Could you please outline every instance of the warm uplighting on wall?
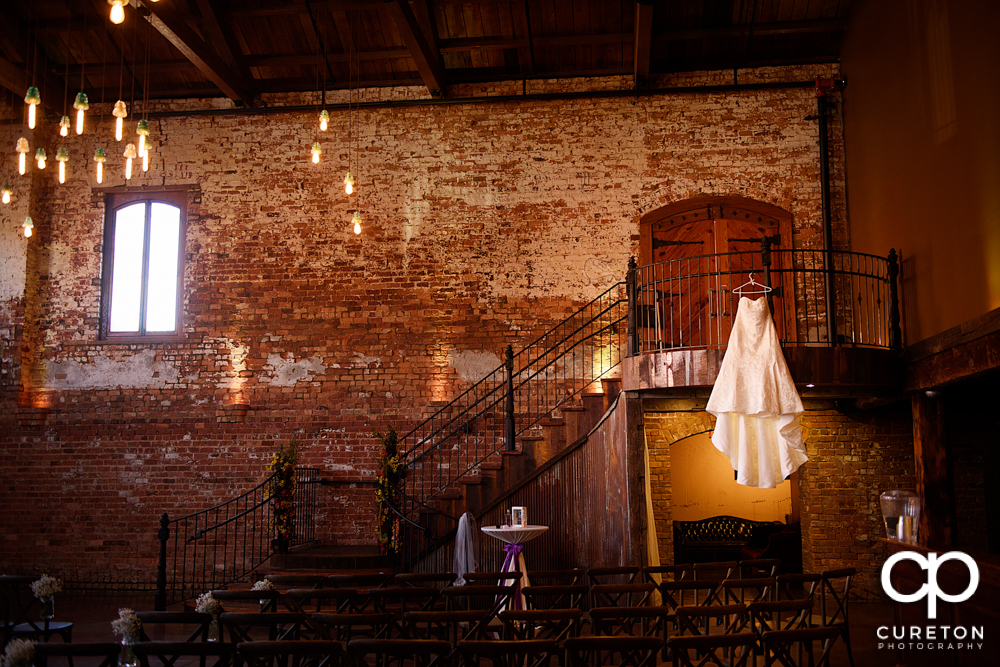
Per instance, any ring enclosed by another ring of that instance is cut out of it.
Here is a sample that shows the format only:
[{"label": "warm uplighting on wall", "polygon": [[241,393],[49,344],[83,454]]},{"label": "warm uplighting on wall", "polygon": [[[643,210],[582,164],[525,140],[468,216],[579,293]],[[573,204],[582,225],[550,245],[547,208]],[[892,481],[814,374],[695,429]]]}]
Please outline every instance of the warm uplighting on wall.
[{"label": "warm uplighting on wall", "polygon": [[319,163],[322,150],[319,142],[314,142],[311,149],[312,157],[312,163]]},{"label": "warm uplighting on wall", "polygon": [[136,157],[136,149],[134,143],[128,143],[124,152],[123,155],[126,159],[125,172],[125,179],[130,181],[132,174],[133,159]]},{"label": "warm uplighting on wall", "polygon": [[60,129],[59,134],[63,137],[67,137],[69,134],[69,130],[71,123],[70,118],[64,115],[60,120],[59,125]]},{"label": "warm uplighting on wall", "polygon": [[28,126],[30,129],[34,129],[36,124],[36,107],[41,103],[40,94],[38,88],[34,86],[29,87],[25,97],[25,102],[29,105],[28,110]]},{"label": "warm uplighting on wall", "polygon": [[77,110],[76,123],[76,134],[81,135],[84,130],[84,112],[89,109],[89,103],[88,96],[83,92],[79,92],[76,97],[73,106]]},{"label": "warm uplighting on wall", "polygon": [[320,114],[319,119],[319,127],[321,131],[327,131],[329,125],[330,117],[328,111],[324,109]]},{"label": "warm uplighting on wall", "polygon": [[112,115],[116,117],[116,124],[115,135],[116,141],[121,141],[123,132],[123,120],[127,115],[127,110],[125,102],[122,100],[118,100],[113,108]]},{"label": "warm uplighting on wall", "polygon": [[344,180],[345,192],[348,196],[352,194],[354,190],[355,180],[352,173],[348,172]]},{"label": "warm uplighting on wall", "polygon": [[57,151],[56,159],[59,163],[59,170],[58,179],[60,184],[65,183],[66,167],[66,163],[69,158],[68,150],[64,147],[60,147]]},{"label": "warm uplighting on wall", "polygon": [[108,0],[108,4],[111,4],[110,18],[111,22],[117,25],[123,23],[125,17],[123,6],[126,0]]},{"label": "warm uplighting on wall", "polygon": [[37,167],[40,169],[45,169],[46,165],[46,153],[44,148],[38,148],[35,154],[35,158],[37,162]]},{"label": "warm uplighting on wall", "polygon": [[30,151],[30,147],[25,137],[22,137],[17,141],[16,150],[19,154],[19,174],[24,175],[26,172],[26,153]]},{"label": "warm uplighting on wall", "polygon": [[23,232],[25,237],[32,237],[33,230],[34,225],[31,217],[27,216],[22,224]]},{"label": "warm uplighting on wall", "polygon": [[359,212],[355,211],[352,219],[354,224],[353,229],[354,233],[358,236],[361,232],[361,218]]},{"label": "warm uplighting on wall", "polygon": [[97,164],[96,171],[96,182],[100,185],[103,181],[103,164],[107,158],[105,148],[99,147],[96,150],[93,160]]},{"label": "warm uplighting on wall", "polygon": [[5,183],[2,189],[2,194],[0,194],[0,200],[4,204],[9,204],[11,200],[12,190],[9,184]]}]

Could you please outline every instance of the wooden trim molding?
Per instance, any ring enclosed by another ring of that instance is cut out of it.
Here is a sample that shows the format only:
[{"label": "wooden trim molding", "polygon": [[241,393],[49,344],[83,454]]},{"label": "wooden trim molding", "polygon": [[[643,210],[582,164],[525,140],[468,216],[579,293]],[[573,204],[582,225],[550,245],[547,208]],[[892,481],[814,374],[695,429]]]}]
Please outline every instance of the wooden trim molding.
[{"label": "wooden trim molding", "polygon": [[938,387],[974,377],[1000,369],[1000,309],[995,309],[963,324],[926,339],[908,347],[905,356],[907,362],[904,389],[908,391],[919,391]]}]

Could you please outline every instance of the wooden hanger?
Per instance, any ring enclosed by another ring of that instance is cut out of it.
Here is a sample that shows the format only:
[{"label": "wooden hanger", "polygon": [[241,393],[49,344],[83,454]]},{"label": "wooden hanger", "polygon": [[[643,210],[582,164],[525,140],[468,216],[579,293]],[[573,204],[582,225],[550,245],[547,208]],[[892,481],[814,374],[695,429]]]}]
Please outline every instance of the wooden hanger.
[{"label": "wooden hanger", "polygon": [[732,290],[732,293],[741,296],[749,294],[766,294],[772,292],[773,288],[759,283],[755,280],[752,273],[749,274],[750,280],[743,284]]}]

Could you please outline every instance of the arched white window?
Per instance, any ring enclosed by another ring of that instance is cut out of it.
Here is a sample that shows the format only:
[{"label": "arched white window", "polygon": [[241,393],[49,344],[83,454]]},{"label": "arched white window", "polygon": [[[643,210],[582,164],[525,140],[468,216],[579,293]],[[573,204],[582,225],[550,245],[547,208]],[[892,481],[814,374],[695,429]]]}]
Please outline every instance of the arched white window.
[{"label": "arched white window", "polygon": [[102,283],[101,335],[103,339],[176,337],[181,334],[181,314],[186,192],[159,192],[155,193],[116,193],[108,195]]}]

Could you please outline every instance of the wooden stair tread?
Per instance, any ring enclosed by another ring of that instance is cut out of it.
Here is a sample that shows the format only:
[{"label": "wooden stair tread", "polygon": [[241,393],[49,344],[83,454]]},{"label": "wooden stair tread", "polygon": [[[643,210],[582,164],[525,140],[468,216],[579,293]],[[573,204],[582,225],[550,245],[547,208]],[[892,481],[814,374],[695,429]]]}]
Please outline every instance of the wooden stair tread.
[{"label": "wooden stair tread", "polygon": [[502,460],[498,461],[491,461],[487,460],[480,464],[480,468],[484,470],[502,470],[503,468]]},{"label": "wooden stair tread", "polygon": [[564,406],[559,408],[560,411],[565,412],[581,411],[585,411],[588,409],[584,406]]},{"label": "wooden stair tread", "polygon": [[539,423],[543,426],[559,426],[565,424],[565,420],[561,418],[548,418],[540,421]]}]

